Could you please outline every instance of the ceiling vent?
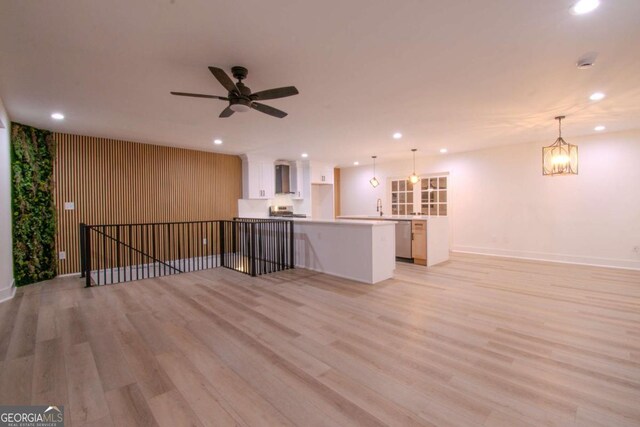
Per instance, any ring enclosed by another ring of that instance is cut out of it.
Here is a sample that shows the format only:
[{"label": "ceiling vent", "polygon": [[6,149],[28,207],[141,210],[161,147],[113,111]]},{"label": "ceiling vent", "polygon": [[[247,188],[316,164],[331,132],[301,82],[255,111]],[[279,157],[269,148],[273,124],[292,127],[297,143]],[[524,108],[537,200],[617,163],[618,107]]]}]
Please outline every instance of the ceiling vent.
[{"label": "ceiling vent", "polygon": [[592,67],[595,63],[597,57],[597,53],[593,52],[588,52],[590,53],[585,54],[579,58],[576,64],[578,69],[587,69]]}]

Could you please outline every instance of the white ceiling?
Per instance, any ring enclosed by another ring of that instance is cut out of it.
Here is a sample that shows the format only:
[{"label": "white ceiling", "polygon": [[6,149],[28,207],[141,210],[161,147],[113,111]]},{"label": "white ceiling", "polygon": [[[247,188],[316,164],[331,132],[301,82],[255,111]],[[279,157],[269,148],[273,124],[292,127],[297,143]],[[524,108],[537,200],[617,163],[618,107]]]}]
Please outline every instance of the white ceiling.
[{"label": "white ceiling", "polygon": [[[36,1],[0,0],[0,96],[13,120],[53,130],[231,153],[266,152],[281,158],[297,158],[305,151],[313,158],[348,165],[355,160],[366,161],[375,153],[381,160],[411,156],[410,148],[417,147],[419,154],[436,154],[442,146],[453,152],[529,141],[553,141],[557,135],[553,116],[566,113],[565,137],[590,134],[596,124],[606,124],[608,132],[640,128],[640,0],[602,0],[602,6],[590,15],[574,16],[568,12],[573,0],[439,0],[355,0],[343,1],[247,0],[240,1],[182,0]],[[301,95],[265,102],[290,114],[282,120],[253,111],[219,120],[218,115],[226,105],[221,101],[170,96],[170,90],[227,95],[207,69],[210,64],[227,69],[238,64],[250,69],[246,83],[254,91],[295,84]],[[584,52],[598,52],[597,64],[589,70],[578,70],[574,63]],[[597,103],[587,99],[594,91],[605,91],[607,98]],[[51,121],[50,113],[61,110],[68,117],[62,122]],[[390,138],[396,130],[406,135],[400,142]],[[213,148],[212,139],[223,138],[224,145]]]}]

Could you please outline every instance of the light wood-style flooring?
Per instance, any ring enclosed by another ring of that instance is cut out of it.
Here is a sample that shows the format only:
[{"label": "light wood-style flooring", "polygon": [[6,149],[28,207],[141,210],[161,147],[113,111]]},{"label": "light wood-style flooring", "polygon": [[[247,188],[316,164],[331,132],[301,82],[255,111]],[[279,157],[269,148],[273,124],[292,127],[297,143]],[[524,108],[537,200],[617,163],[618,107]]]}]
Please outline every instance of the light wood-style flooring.
[{"label": "light wood-style flooring", "polygon": [[300,269],[254,278],[224,269],[219,269],[89,289],[77,278],[62,278],[20,289],[13,300],[0,304],[0,404],[64,404],[68,426],[184,425],[239,426],[381,426],[640,426],[640,272],[457,254],[446,264],[430,268],[398,263],[396,278],[372,287]]}]

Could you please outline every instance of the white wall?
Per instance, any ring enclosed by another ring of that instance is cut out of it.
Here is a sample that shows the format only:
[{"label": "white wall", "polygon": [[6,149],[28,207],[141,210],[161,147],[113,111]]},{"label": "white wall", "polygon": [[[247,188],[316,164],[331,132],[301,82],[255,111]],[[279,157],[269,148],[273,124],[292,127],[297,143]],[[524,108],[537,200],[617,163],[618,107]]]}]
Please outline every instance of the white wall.
[{"label": "white wall", "polygon": [[13,264],[12,260],[11,199],[10,148],[10,121],[1,99],[0,100],[0,205],[0,301],[4,300],[11,297],[16,289],[13,286]]},{"label": "white wall", "polygon": [[334,196],[333,185],[323,184],[311,184],[311,192],[312,208],[311,217],[315,219],[334,219]]},{"label": "white wall", "polygon": [[[463,153],[417,158],[417,174],[450,173],[449,186],[450,237],[452,250],[640,269],[640,130],[578,138],[566,137],[567,141],[579,145],[579,176],[544,177],[541,171],[541,147],[554,141],[508,146]],[[381,185],[374,190],[368,182],[372,172],[372,165],[341,169],[341,197],[342,215],[359,214],[375,214],[376,198],[382,198],[386,212],[391,212],[387,180],[391,177],[409,176],[412,166],[409,152],[406,162],[378,163],[376,169]]]}]

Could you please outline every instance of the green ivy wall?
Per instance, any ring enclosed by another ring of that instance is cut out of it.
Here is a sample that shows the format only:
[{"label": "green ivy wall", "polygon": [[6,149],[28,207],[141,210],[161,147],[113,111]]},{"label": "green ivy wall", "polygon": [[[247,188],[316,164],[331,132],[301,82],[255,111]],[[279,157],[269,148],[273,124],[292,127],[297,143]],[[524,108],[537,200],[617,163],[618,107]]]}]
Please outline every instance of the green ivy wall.
[{"label": "green ivy wall", "polygon": [[52,132],[38,129],[13,122],[11,130],[11,151],[13,234],[14,277],[17,286],[21,286],[55,277],[57,265],[55,250],[56,220],[56,212],[54,202],[53,168],[55,155],[55,143]]}]

